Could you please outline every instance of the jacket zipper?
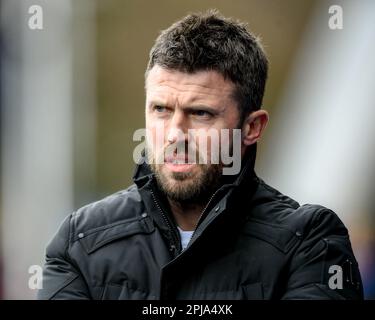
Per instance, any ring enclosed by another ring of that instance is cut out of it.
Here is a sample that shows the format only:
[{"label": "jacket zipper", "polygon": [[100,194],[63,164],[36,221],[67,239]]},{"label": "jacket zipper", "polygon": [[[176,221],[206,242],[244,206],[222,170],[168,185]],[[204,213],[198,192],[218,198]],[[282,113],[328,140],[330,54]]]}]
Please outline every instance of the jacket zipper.
[{"label": "jacket zipper", "polygon": [[201,222],[201,220],[205,212],[213,199],[220,189],[220,188],[216,190],[210,198],[200,215],[198,219],[198,221],[193,232],[191,236],[187,247],[186,248],[189,246],[191,240],[194,236],[196,232],[196,231],[199,226]]},{"label": "jacket zipper", "polygon": [[[154,202],[161,214],[167,226],[172,232],[173,237],[175,242],[176,243],[171,246],[173,250],[177,247],[174,245],[181,241],[177,238],[176,240],[176,236],[170,223],[164,212],[161,208],[158,202],[152,189],[150,189],[152,196]],[[185,249],[186,250],[191,240],[194,236],[198,227],[199,227],[202,218],[205,212],[213,199],[219,191],[222,188],[218,188],[212,195],[204,208],[201,213],[198,219],[198,221],[194,230],[190,238],[188,245]]]},{"label": "jacket zipper", "polygon": [[152,196],[154,202],[161,214],[163,218],[163,219],[167,225],[167,226],[171,232],[172,235],[174,239],[172,239],[176,242],[170,247],[171,252],[173,249],[177,249],[176,246],[179,240],[178,237],[176,240],[176,236],[174,231],[169,221],[164,212],[161,208],[157,200],[156,199],[155,195],[152,189],[150,189]]}]

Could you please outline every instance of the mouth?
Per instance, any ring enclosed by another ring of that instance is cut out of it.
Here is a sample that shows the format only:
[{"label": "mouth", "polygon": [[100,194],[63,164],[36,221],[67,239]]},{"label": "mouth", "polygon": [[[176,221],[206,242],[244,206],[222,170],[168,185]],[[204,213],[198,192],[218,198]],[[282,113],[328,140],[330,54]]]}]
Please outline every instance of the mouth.
[{"label": "mouth", "polygon": [[190,163],[188,162],[188,158],[187,156],[185,157],[167,157],[165,160],[165,166],[170,170],[176,172],[185,172],[190,171],[195,164],[196,163]]}]

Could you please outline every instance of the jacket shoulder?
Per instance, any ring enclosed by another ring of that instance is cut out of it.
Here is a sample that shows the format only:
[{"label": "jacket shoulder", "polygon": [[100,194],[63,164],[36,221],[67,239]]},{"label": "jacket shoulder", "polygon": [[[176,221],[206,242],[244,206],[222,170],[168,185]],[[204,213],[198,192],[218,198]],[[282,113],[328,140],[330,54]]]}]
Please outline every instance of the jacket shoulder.
[{"label": "jacket shoulder", "polygon": [[136,185],[131,185],[129,188],[119,191],[100,200],[89,204],[82,207],[73,213],[72,212],[70,221],[71,229],[75,235],[81,232],[85,232],[97,229],[97,228],[110,227],[111,225],[115,225],[141,217],[144,207]]},{"label": "jacket shoulder", "polygon": [[335,212],[330,209],[318,204],[308,204],[300,205],[299,203],[266,184],[263,180],[259,179],[259,185],[254,197],[251,209],[246,219],[247,222],[245,227],[248,233],[254,234],[266,241],[270,242],[279,249],[285,253],[301,240],[312,234],[318,238],[322,238],[334,235],[347,236],[348,232],[345,226]]}]

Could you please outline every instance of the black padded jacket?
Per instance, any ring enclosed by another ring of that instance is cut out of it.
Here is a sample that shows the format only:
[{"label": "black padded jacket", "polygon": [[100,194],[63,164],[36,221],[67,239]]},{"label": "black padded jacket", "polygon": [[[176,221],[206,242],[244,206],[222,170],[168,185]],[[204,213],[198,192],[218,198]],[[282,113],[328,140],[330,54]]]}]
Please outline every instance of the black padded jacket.
[{"label": "black padded jacket", "polygon": [[155,178],[146,164],[138,165],[134,178],[135,184],[124,190],[82,208],[67,217],[46,249],[46,261],[43,271],[43,289],[38,290],[38,299],[363,299],[363,290],[358,265],[352,251],[347,229],[333,211],[318,205],[302,205],[282,194],[257,177],[253,169],[255,160],[250,157],[245,163],[239,175],[215,192],[204,211],[187,248],[182,251],[179,234],[169,209],[155,182]]}]

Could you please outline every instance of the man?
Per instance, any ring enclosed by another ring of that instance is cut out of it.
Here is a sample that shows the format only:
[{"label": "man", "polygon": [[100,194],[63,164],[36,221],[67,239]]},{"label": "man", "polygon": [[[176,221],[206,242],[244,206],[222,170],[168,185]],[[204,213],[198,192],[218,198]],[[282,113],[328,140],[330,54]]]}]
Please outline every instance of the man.
[{"label": "man", "polygon": [[[358,266],[352,251],[347,229],[333,211],[318,205],[301,205],[264,183],[254,172],[256,145],[268,121],[268,113],[261,108],[267,74],[268,62],[260,43],[241,23],[222,17],[216,12],[211,11],[204,14],[190,14],[161,33],[151,51],[146,74],[146,128],[148,132],[146,152],[135,172],[134,185],[102,200],[84,207],[67,217],[47,248],[43,279],[43,288],[39,292],[39,299],[363,299],[363,292]],[[213,154],[219,150],[220,156],[225,148],[238,155],[233,161],[241,160],[240,173],[223,174],[231,166],[221,158],[216,163]],[[218,140],[208,134],[209,147],[203,148],[192,136],[198,138],[208,132],[222,132],[229,129],[230,135],[220,135]],[[207,162],[191,161],[192,154]],[[156,137],[161,131],[164,138],[157,144]],[[235,140],[237,129],[241,130],[240,139]]]}]

